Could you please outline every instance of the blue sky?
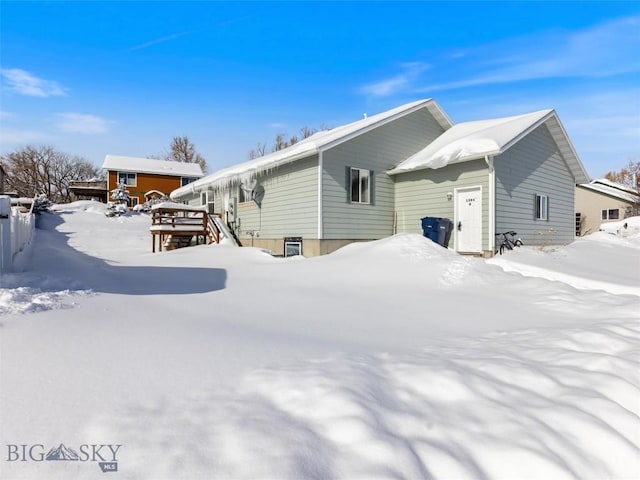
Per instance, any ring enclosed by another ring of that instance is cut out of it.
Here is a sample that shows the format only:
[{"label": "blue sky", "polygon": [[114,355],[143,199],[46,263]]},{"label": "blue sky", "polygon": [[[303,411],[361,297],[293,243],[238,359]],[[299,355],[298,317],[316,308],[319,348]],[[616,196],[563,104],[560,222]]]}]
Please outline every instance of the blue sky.
[{"label": "blue sky", "polygon": [[188,135],[209,164],[209,172],[247,159],[247,152],[259,142],[271,145],[276,133],[296,134],[301,127],[339,126],[417,99],[434,98],[455,122],[501,117],[555,107],[591,177],[598,177],[640,158],[640,3],[634,2],[338,2],[0,2],[0,76],[2,83],[0,111],[0,154],[28,145],[49,145],[100,165],[106,154],[148,157],[164,153],[175,135]]}]

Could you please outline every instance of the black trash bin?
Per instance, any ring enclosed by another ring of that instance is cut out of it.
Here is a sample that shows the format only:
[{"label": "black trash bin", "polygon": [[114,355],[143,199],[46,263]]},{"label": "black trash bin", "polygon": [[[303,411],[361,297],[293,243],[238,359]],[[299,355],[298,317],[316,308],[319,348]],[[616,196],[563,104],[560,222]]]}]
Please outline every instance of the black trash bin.
[{"label": "black trash bin", "polygon": [[444,218],[440,218],[438,225],[438,243],[443,247],[447,248],[448,246],[453,228],[453,223],[450,219]]},{"label": "black trash bin", "polygon": [[431,240],[436,243],[438,243],[439,231],[438,227],[440,218],[435,217],[425,217],[421,219],[422,225],[423,235]]},{"label": "black trash bin", "polygon": [[423,235],[438,244],[446,248],[448,246],[453,228],[453,223],[450,219],[437,217],[425,217],[421,219],[422,223]]}]

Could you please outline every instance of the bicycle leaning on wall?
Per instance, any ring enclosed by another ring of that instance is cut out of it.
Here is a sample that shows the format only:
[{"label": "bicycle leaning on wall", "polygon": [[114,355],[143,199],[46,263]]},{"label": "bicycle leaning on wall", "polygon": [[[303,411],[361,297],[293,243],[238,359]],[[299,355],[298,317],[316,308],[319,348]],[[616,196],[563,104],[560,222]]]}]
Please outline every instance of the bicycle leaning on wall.
[{"label": "bicycle leaning on wall", "polygon": [[502,254],[504,250],[512,250],[516,247],[523,246],[523,242],[520,238],[516,238],[517,233],[514,231],[508,231],[506,232],[496,234],[497,238],[498,237],[502,236],[502,240],[500,244],[496,246],[496,252]]}]

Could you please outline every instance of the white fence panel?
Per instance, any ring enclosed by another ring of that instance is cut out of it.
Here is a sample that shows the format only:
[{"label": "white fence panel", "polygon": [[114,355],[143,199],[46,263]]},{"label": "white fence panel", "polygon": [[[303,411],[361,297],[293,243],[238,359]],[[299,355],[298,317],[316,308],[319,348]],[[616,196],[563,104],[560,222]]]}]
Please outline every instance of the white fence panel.
[{"label": "white fence panel", "polygon": [[0,196],[0,271],[7,272],[13,270],[16,260],[20,254],[24,253],[31,242],[34,234],[35,224],[35,215],[31,211],[22,213],[20,207],[11,207],[10,201],[10,197],[4,196]]}]

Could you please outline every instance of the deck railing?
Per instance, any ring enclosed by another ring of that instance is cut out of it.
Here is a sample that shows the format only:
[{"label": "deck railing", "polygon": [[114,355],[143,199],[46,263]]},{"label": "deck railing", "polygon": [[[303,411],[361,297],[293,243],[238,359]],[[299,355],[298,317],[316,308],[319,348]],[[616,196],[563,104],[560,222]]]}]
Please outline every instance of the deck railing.
[{"label": "deck railing", "polygon": [[152,207],[152,224],[150,228],[152,236],[152,252],[156,252],[156,239],[158,239],[158,250],[162,251],[163,245],[169,237],[185,240],[189,240],[195,236],[197,245],[203,238],[203,243],[219,242],[219,232],[210,229],[209,215],[207,213],[206,208],[192,207],[186,205],[172,204],[168,202],[157,204]]}]

